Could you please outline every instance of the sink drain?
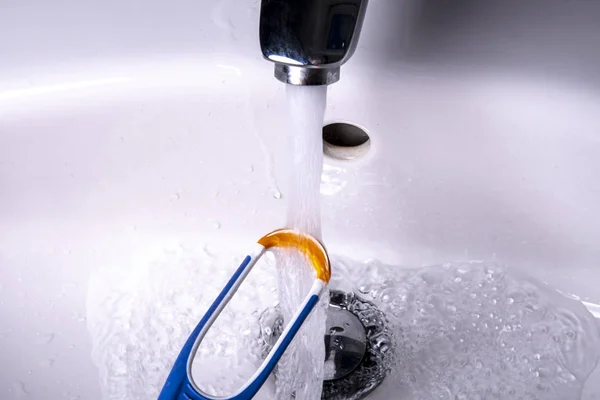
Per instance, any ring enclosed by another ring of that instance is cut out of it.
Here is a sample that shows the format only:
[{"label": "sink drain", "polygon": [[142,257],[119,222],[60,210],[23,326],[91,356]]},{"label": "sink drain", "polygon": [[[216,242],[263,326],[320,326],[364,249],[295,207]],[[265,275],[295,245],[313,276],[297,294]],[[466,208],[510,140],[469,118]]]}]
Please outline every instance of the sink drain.
[{"label": "sink drain", "polygon": [[[392,339],[385,316],[374,304],[359,297],[352,293],[331,290],[326,324],[325,347],[326,351],[322,399],[331,400],[355,400],[363,398],[375,389],[384,379],[388,369],[389,362],[388,357],[391,353]],[[283,331],[284,321],[277,307],[266,310],[260,317],[261,334],[265,344],[267,354]]]},{"label": "sink drain", "polygon": [[359,158],[368,153],[371,145],[370,137],[364,128],[352,124],[339,122],[326,125],[323,128],[322,134],[323,140],[323,150],[326,155],[338,160],[354,160]]}]

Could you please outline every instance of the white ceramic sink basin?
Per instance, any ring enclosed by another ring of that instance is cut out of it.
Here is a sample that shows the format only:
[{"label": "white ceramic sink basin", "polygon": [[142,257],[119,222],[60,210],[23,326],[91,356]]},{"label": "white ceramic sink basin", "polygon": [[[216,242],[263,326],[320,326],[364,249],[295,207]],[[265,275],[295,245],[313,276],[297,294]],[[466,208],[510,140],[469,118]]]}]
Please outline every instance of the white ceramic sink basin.
[{"label": "white ceramic sink basin", "polygon": [[[272,78],[272,66],[256,56],[236,55],[234,39],[226,51],[206,49],[198,54],[177,48],[172,52],[96,58],[83,54],[41,57],[28,66],[13,52],[0,79],[0,305],[0,398],[101,399],[99,372],[92,359],[91,317],[102,315],[99,293],[113,285],[136,294],[148,265],[169,265],[170,255],[188,249],[215,255],[240,255],[255,239],[285,223],[286,201],[284,123],[284,86]],[[416,267],[456,260],[488,259],[521,270],[570,296],[584,301],[589,310],[600,317],[600,269],[600,179],[600,91],[562,79],[539,78],[506,70],[460,69],[370,62],[370,53],[361,46],[354,60],[342,69],[342,80],[331,87],[325,121],[347,121],[365,127],[372,139],[370,154],[353,162],[326,160],[322,189],[323,235],[330,253],[358,260],[377,259],[388,264]],[[584,400],[600,399],[600,389],[593,375],[583,393]],[[89,287],[118,270],[124,273],[102,287]],[[233,31],[237,35],[252,35],[253,23]],[[243,21],[251,21],[253,9],[247,14],[232,14]],[[376,30],[367,17],[366,40]]]}]

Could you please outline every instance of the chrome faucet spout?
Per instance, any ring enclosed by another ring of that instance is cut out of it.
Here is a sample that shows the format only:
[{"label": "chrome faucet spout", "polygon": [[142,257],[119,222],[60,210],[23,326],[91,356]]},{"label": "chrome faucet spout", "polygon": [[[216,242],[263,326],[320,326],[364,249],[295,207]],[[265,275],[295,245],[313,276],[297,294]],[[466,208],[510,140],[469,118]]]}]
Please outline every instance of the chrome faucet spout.
[{"label": "chrome faucet spout", "polygon": [[260,18],[260,45],[264,57],[275,63],[275,77],[282,82],[295,85],[328,85],[339,80],[340,66],[350,59],[356,48],[368,0],[262,0]]}]

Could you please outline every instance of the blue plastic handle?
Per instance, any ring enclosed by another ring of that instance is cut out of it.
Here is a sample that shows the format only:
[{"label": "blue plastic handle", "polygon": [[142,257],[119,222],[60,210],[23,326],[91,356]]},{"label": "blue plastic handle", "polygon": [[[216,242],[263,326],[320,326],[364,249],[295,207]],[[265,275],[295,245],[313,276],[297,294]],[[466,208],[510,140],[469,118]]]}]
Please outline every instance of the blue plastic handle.
[{"label": "blue plastic handle", "polygon": [[259,369],[247,383],[236,393],[229,397],[213,396],[203,392],[194,382],[191,376],[191,362],[200,343],[214,321],[237,290],[255,264],[264,252],[264,248],[256,254],[247,256],[238,268],[190,335],[177,358],[157,400],[248,400],[253,398],[265,382],[299,330],[319,300],[319,296],[327,284],[317,278],[313,287],[271,351]]}]

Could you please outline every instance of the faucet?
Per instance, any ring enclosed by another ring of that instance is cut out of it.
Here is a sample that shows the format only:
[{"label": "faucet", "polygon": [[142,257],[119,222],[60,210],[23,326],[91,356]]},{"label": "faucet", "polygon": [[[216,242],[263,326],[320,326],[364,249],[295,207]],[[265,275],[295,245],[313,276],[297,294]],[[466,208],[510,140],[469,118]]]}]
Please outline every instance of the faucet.
[{"label": "faucet", "polygon": [[327,85],[337,82],[340,76],[340,66],[350,59],[356,48],[368,0],[261,0],[260,23],[259,33],[261,49],[264,57],[275,63],[275,77],[282,82],[294,85]]}]

